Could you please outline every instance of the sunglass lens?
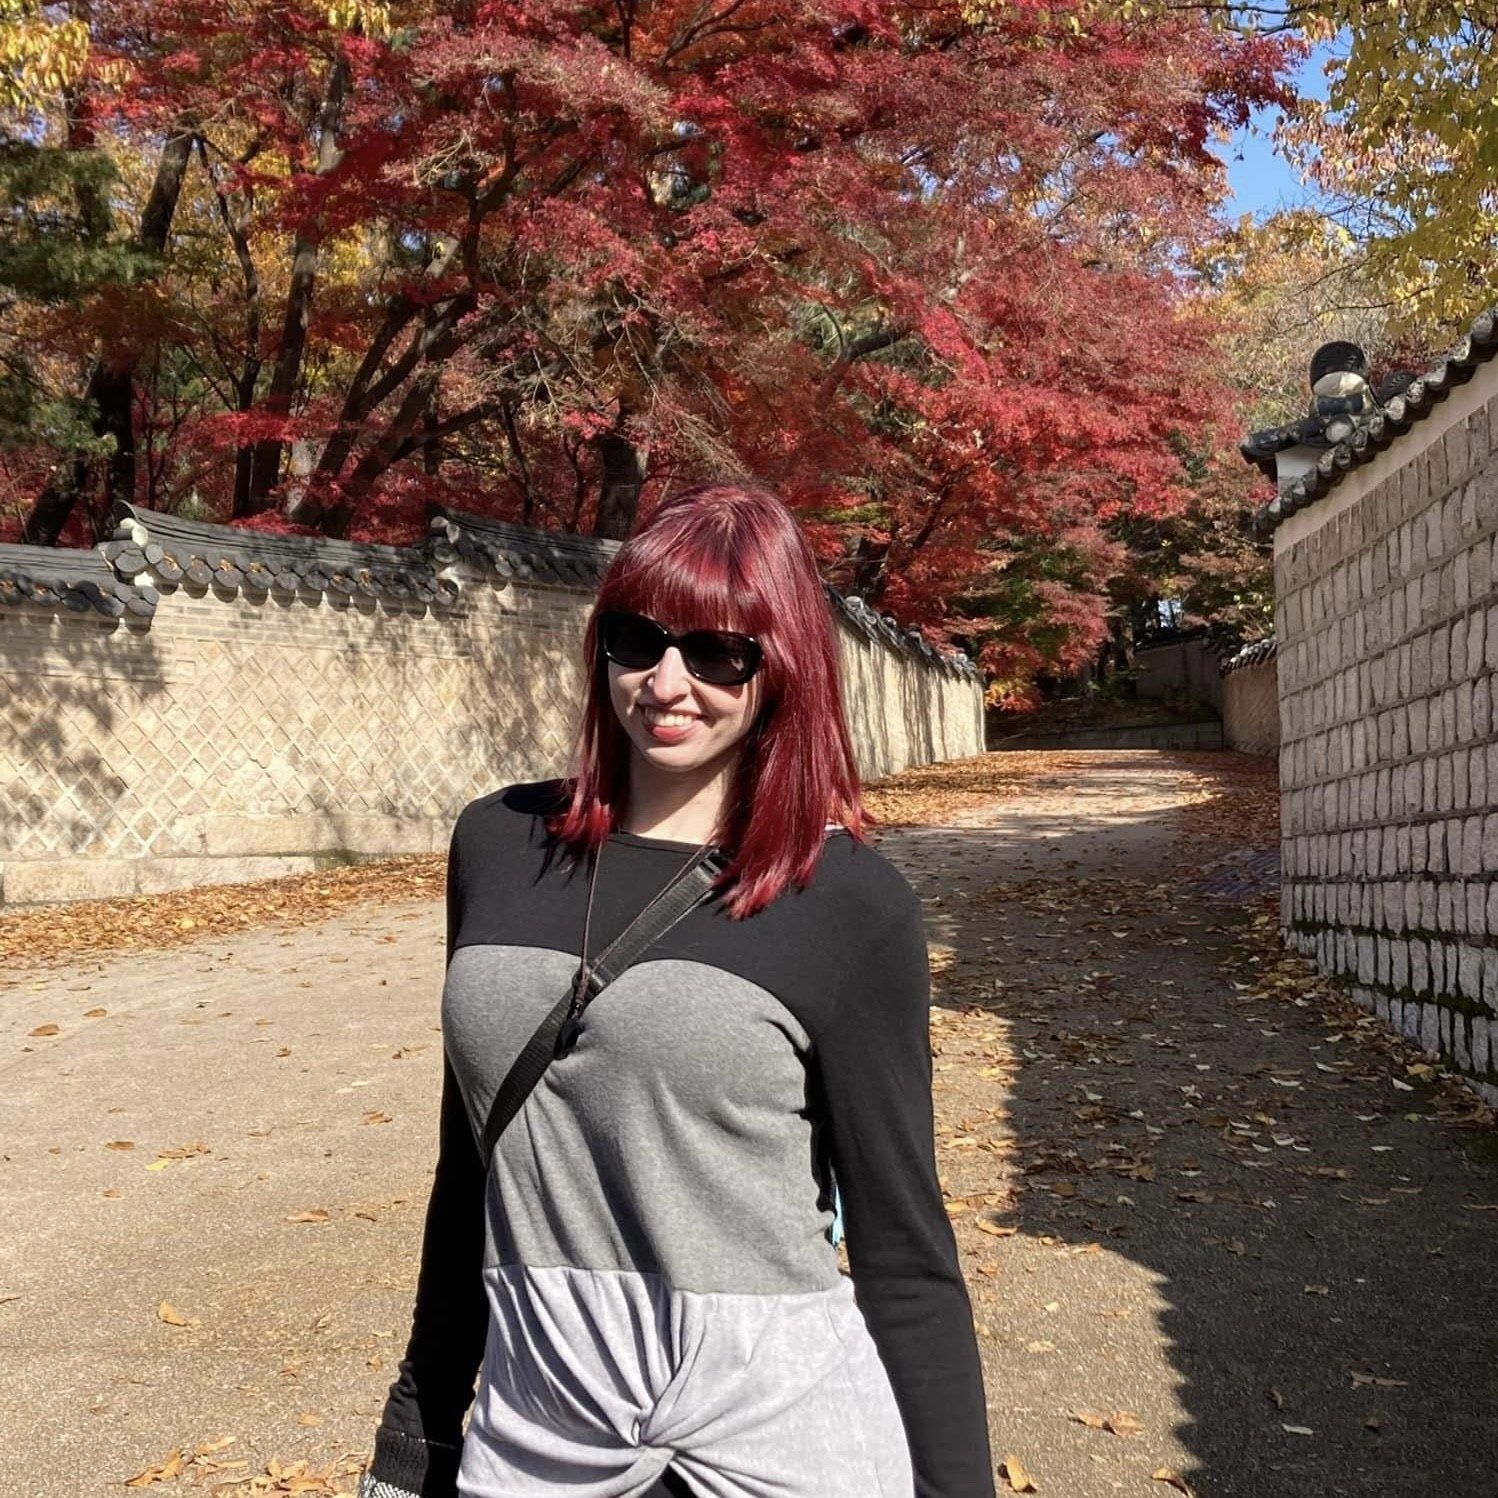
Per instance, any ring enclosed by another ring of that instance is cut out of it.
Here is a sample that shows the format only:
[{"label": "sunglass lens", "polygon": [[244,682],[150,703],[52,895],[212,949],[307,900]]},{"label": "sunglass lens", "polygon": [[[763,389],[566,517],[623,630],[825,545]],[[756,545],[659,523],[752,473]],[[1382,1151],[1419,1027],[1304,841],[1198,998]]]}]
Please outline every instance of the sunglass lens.
[{"label": "sunglass lens", "polygon": [[733,633],[702,631],[689,635],[684,643],[686,664],[691,672],[705,682],[717,685],[737,685],[745,683],[753,676],[759,661],[758,647],[751,639]]},{"label": "sunglass lens", "polygon": [[600,623],[600,638],[605,655],[615,663],[630,669],[642,669],[656,664],[664,653],[667,643],[666,633],[652,621],[639,616],[620,614],[609,614]]}]

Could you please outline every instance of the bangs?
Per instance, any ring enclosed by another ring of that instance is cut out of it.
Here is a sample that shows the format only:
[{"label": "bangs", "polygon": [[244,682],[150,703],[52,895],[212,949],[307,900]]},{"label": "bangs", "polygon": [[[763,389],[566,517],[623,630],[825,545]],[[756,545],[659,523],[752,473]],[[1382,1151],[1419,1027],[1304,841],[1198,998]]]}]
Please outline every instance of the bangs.
[{"label": "bangs", "polygon": [[616,608],[645,615],[676,630],[719,629],[762,637],[771,626],[774,611],[754,580],[736,558],[733,534],[701,525],[692,533],[657,536],[654,545],[636,545],[625,566],[618,567],[599,594],[598,608]]}]

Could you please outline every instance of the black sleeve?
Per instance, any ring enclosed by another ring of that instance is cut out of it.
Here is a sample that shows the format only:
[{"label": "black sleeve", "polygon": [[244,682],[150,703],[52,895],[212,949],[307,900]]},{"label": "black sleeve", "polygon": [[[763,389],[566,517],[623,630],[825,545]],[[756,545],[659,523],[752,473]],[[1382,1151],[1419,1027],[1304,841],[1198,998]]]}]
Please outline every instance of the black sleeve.
[{"label": "black sleeve", "polygon": [[[376,1433],[374,1457],[361,1492],[389,1498],[405,1493],[426,1498],[454,1498],[464,1416],[471,1402],[487,1335],[488,1307],[482,1281],[485,1176],[462,1096],[449,1061],[444,1055],[437,1164],[426,1216],[410,1338]],[[458,833],[455,829],[449,853],[447,895],[447,958],[451,959],[461,909],[462,887]]]},{"label": "black sleeve", "polygon": [[983,1383],[971,1310],[937,1176],[932,1115],[928,961],[920,906],[902,879],[880,917],[884,933],[851,964],[854,970],[828,1032],[816,1042],[830,1130],[832,1160],[843,1199],[846,1236],[855,1293],[893,1387],[913,1460],[917,1498],[992,1498],[994,1488]]}]

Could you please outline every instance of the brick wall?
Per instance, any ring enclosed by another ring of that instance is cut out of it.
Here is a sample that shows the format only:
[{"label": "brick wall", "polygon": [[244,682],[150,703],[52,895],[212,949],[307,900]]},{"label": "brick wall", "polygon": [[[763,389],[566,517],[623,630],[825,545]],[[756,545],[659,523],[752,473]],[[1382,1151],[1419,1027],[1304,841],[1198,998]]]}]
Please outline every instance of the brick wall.
[{"label": "brick wall", "polygon": [[1136,690],[1139,697],[1157,699],[1172,695],[1199,701],[1221,709],[1220,655],[1205,638],[1197,637],[1142,646],[1135,651],[1134,664],[1137,671]]},{"label": "brick wall", "polygon": [[[457,598],[432,602],[300,589],[254,594],[142,574],[161,594],[149,619],[111,619],[90,611],[0,604],[0,902],[10,904],[127,894],[275,876],[358,856],[442,849],[455,812],[471,797],[514,780],[552,775],[564,770],[581,683],[578,656],[591,590],[459,568]],[[942,666],[840,609],[837,614],[849,709],[861,766],[867,776],[982,751],[981,691],[973,675]]]},{"label": "brick wall", "polygon": [[1280,736],[1277,665],[1274,656],[1264,660],[1224,671],[1221,680],[1221,690],[1224,739],[1226,746],[1241,752],[1265,755],[1275,754],[1279,748]]},{"label": "brick wall", "polygon": [[1498,517],[1498,363],[1489,363],[1386,450],[1284,522],[1275,532],[1276,620],[1282,740],[1283,921],[1290,944],[1349,981],[1355,997],[1498,1098],[1498,757],[1494,710],[1498,646],[1498,560],[1494,554]]}]

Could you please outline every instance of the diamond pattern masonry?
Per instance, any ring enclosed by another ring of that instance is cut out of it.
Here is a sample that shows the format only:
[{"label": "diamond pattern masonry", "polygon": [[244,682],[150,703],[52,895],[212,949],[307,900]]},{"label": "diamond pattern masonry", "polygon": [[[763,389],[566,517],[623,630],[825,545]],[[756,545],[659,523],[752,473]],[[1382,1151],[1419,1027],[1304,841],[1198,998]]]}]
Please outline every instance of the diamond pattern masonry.
[{"label": "diamond pattern masonry", "polygon": [[[562,773],[572,743],[584,621],[614,543],[540,533],[442,512],[425,548],[407,550],[277,537],[180,521],[125,506],[116,539],[95,553],[0,558],[13,584],[0,599],[0,898],[7,905],[128,894],[276,876],[356,857],[439,850],[465,801],[505,782]],[[981,687],[969,662],[941,655],[856,602],[831,594],[859,763],[868,776],[982,751]]]}]

